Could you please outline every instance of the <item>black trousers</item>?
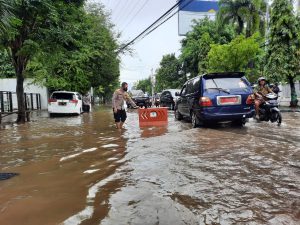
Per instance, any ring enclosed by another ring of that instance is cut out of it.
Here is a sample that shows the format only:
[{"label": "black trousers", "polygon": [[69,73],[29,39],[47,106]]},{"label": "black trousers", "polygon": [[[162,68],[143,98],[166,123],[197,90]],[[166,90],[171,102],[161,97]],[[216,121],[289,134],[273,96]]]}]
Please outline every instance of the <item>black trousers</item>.
[{"label": "black trousers", "polygon": [[126,121],[127,115],[125,110],[117,110],[116,114],[114,111],[114,116],[115,122],[122,122],[124,123]]}]

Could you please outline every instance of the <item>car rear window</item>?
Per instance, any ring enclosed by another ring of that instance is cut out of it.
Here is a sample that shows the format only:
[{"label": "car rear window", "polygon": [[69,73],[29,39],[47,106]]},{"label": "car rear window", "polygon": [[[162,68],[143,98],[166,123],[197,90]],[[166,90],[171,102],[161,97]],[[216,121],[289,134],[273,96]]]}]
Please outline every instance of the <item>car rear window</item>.
[{"label": "car rear window", "polygon": [[229,89],[243,89],[247,87],[247,85],[243,79],[239,78],[216,78],[212,79],[206,79],[205,85],[205,89],[212,89],[216,88]]},{"label": "car rear window", "polygon": [[52,96],[53,99],[69,100],[73,100],[75,98],[74,94],[70,93],[53,93]]}]

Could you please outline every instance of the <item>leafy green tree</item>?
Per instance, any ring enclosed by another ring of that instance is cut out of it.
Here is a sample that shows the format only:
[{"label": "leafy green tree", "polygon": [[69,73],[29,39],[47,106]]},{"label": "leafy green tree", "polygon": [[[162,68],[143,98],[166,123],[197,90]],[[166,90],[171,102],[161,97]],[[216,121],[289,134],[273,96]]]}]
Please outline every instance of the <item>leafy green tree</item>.
[{"label": "leafy green tree", "polygon": [[[94,4],[86,6],[86,10],[81,10],[73,9],[73,12],[69,13],[63,11],[59,14],[65,15],[63,21],[72,21],[69,26],[65,27],[64,31],[68,34],[67,45],[63,42],[60,45],[52,47],[51,51],[41,52],[30,65],[31,72],[35,77],[38,82],[42,83],[51,89],[56,90],[60,89],[77,91],[83,93],[89,90],[93,86],[104,99],[108,97],[119,82],[119,59],[116,50],[118,47],[115,36],[112,32],[112,26],[103,10],[103,6]],[[56,31],[46,35],[46,43],[50,42],[58,35]],[[68,7],[67,11],[72,10]]]},{"label": "leafy green tree", "polygon": [[12,15],[13,5],[13,1],[11,0],[0,0],[0,32],[1,34],[5,33],[10,25],[10,18]]},{"label": "leafy green tree", "polygon": [[[257,39],[257,34],[249,38],[245,38],[242,34],[241,36],[236,37],[233,41],[228,44],[220,45],[213,45],[208,55],[209,69],[210,72],[230,72],[249,71],[248,65],[251,60],[255,60],[260,55],[262,51],[260,47],[259,41]],[[254,81],[256,77],[248,77],[253,81]]]},{"label": "leafy green tree", "polygon": [[146,92],[150,94],[152,93],[152,88],[151,77],[148,78],[144,79],[138,81],[137,86],[136,84],[136,89],[138,90],[142,90],[145,94]]},{"label": "leafy green tree", "polygon": [[166,54],[168,55],[164,55],[160,63],[160,67],[156,72],[156,86],[155,88],[157,92],[159,92],[165,89],[170,88],[179,88],[186,80],[185,76],[181,73],[181,65],[180,61],[176,58],[175,54]]},{"label": "leafy green tree", "polygon": [[15,72],[11,62],[11,59],[8,54],[7,50],[3,49],[0,52],[0,79],[3,78],[10,78],[15,77]]},{"label": "leafy green tree", "polygon": [[298,101],[297,100],[297,95],[294,82],[296,77],[299,72],[299,56],[297,51],[299,50],[299,30],[297,30],[297,21],[293,11],[293,6],[290,0],[274,0],[272,6],[271,14],[270,19],[270,29],[266,59],[267,57],[266,70],[266,75],[274,81],[279,81],[286,80],[289,82],[291,89],[291,99],[290,106],[296,106]]},{"label": "leafy green tree", "polygon": [[[40,49],[42,47],[44,47],[44,38],[46,34],[56,29],[56,30],[60,29],[61,33],[55,38],[60,39],[67,39],[67,35],[64,31],[64,25],[66,25],[66,21],[62,21],[58,10],[70,6],[75,5],[79,7],[82,7],[84,0],[67,0],[69,1],[57,0],[14,0],[13,8],[14,18],[11,19],[11,28],[7,30],[4,35],[1,36],[1,44],[10,52],[17,79],[17,87],[16,87],[18,107],[18,115],[17,122],[24,123],[25,121],[25,112],[24,89],[23,85],[27,70],[27,66],[30,61]],[[51,44],[54,45],[55,41]]]},{"label": "leafy green tree", "polygon": [[216,21],[212,21],[207,18],[201,19],[203,20],[196,21],[192,31],[188,33],[187,37],[182,40],[182,45],[180,59],[183,63],[183,69],[185,73],[190,73],[192,78],[200,74],[207,72],[208,66],[207,55],[210,50],[211,44],[224,44],[230,42],[234,38],[235,34],[233,26],[229,25],[219,26]]}]

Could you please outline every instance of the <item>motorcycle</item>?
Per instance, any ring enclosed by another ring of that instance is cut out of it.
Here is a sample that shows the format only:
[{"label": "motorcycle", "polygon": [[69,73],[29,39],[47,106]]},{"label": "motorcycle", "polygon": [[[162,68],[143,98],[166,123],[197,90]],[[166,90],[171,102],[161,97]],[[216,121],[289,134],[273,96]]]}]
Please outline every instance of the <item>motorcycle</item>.
[{"label": "motorcycle", "polygon": [[280,111],[278,107],[279,103],[278,102],[278,97],[277,95],[273,93],[270,93],[265,96],[265,100],[264,103],[261,104],[259,110],[259,120],[262,121],[271,121],[272,123],[277,122],[278,125],[280,125],[282,121],[282,116]]}]

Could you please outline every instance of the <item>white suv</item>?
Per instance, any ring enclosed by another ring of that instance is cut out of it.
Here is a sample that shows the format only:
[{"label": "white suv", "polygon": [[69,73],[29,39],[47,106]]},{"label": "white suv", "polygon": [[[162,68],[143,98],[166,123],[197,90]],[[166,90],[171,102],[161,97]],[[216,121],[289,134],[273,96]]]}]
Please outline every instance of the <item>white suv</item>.
[{"label": "white suv", "polygon": [[82,112],[82,96],[77,92],[60,91],[56,91],[52,93],[50,98],[48,102],[48,111],[51,117],[54,114],[75,114],[80,115]]}]

